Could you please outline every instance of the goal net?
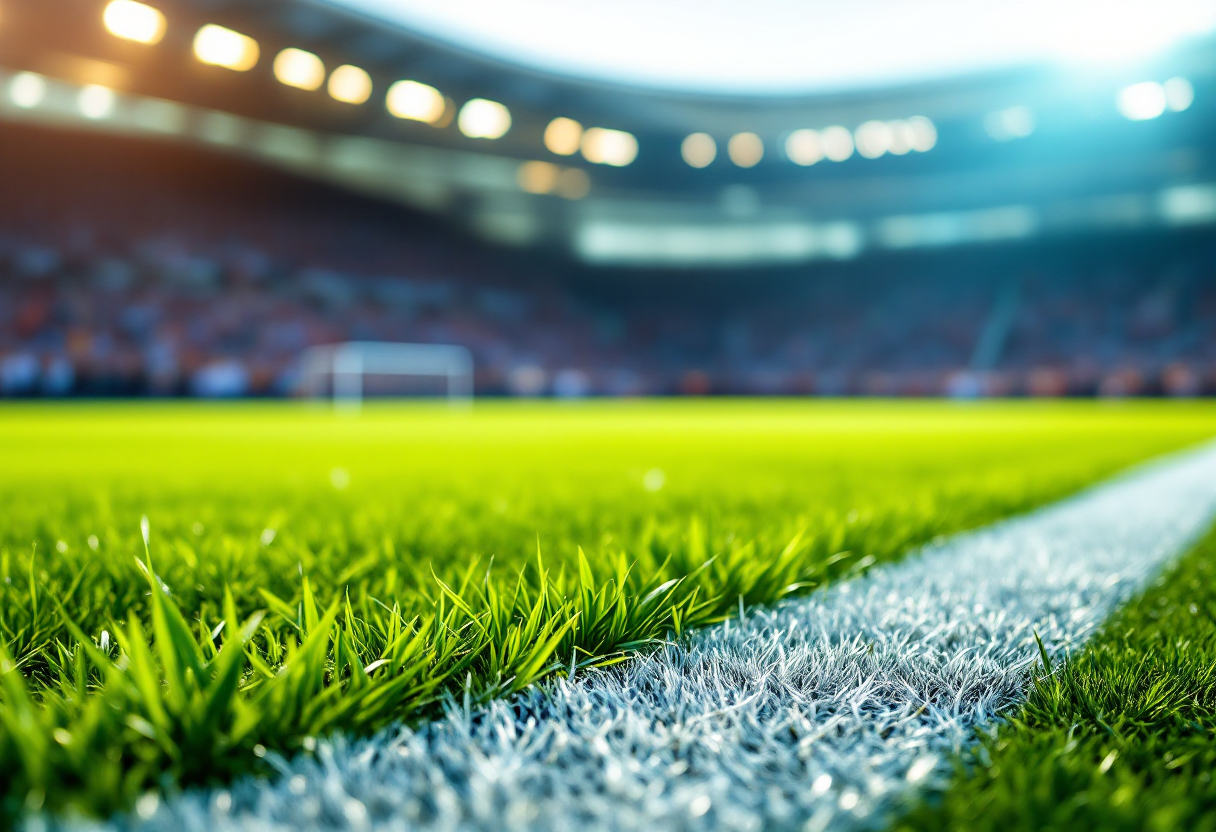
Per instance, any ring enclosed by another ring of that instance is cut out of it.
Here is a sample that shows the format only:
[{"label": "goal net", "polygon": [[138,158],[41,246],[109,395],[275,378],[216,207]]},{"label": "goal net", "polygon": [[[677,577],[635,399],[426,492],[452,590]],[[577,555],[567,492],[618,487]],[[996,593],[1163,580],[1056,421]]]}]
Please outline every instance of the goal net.
[{"label": "goal net", "polygon": [[357,411],[361,408],[365,391],[365,376],[438,377],[445,380],[446,397],[451,405],[462,406],[470,404],[473,396],[473,359],[467,348],[451,345],[419,344],[356,341],[310,348],[301,356],[301,388],[304,395],[316,398],[331,395],[337,408]]}]

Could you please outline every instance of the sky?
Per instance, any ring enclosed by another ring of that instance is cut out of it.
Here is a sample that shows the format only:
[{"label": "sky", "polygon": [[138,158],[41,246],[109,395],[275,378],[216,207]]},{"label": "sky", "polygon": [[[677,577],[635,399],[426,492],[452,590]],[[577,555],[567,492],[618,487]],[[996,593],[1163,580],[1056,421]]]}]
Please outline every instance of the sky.
[{"label": "sky", "polygon": [[699,92],[819,92],[856,89],[945,77],[975,71],[1045,62],[1105,66],[1135,61],[1161,51],[1187,37],[1216,30],[1216,0],[329,0],[406,26],[415,31],[520,64],[567,75],[659,88]]}]

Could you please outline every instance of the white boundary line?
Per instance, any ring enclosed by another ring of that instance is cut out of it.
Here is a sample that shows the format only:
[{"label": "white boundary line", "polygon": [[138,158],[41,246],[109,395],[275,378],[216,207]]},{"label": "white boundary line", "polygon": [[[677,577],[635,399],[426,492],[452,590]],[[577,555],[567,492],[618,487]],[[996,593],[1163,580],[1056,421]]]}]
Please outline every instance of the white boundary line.
[{"label": "white boundary line", "polygon": [[272,830],[305,829],[453,830],[821,830],[879,823],[897,795],[948,773],[942,759],[972,737],[974,728],[1020,700],[1037,656],[1032,634],[1037,631],[1056,657],[1086,639],[1104,619],[1201,534],[1216,512],[1216,445],[1146,467],[1045,510],[937,545],[850,583],[693,635],[688,641],[609,669],[553,682],[470,715],[454,707],[444,720],[416,731],[393,729],[368,740],[322,742],[315,756],[282,763],[283,777],[273,784],[245,779],[229,790],[192,793],[108,825],[153,830]]}]

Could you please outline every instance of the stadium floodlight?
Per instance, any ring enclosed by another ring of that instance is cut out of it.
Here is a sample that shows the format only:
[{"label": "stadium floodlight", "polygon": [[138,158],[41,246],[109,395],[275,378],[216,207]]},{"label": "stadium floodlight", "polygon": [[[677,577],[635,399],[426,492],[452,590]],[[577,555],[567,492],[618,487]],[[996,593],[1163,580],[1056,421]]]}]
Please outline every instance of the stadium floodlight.
[{"label": "stadium floodlight", "polygon": [[984,120],[985,129],[989,136],[997,141],[1008,141],[1026,137],[1032,134],[1035,128],[1035,119],[1033,111],[1027,107],[1019,105],[988,114]]},{"label": "stadium floodlight", "polygon": [[1135,121],[1151,120],[1160,116],[1165,112],[1167,105],[1166,91],[1161,84],[1154,82],[1144,82],[1129,86],[1120,91],[1117,101],[1118,110],[1125,118]]},{"label": "stadium floodlight", "polygon": [[472,138],[498,139],[507,133],[511,125],[511,116],[507,107],[499,102],[478,98],[466,102],[460,111],[457,120],[459,130],[467,137]]},{"label": "stadium floodlight", "polygon": [[1175,77],[1166,81],[1163,85],[1168,109],[1175,112],[1180,112],[1189,108],[1194,100],[1194,89],[1189,80],[1183,77]]},{"label": "stadium floodlight", "polygon": [[889,124],[891,131],[891,143],[887,151],[894,155],[905,155],[914,149],[915,141],[915,132],[910,122],[905,120],[892,120]]},{"label": "stadium floodlight", "polygon": [[166,27],[165,15],[157,9],[134,0],[113,0],[106,7],[103,13],[103,22],[107,30],[116,37],[149,45],[153,45],[160,42],[164,35]]},{"label": "stadium floodlight", "polygon": [[619,167],[627,166],[635,160],[638,152],[638,142],[634,135],[625,131],[594,127],[586,130],[582,139],[581,148],[584,158],[593,163]]},{"label": "stadium floodlight", "polygon": [[13,104],[22,109],[31,109],[40,105],[45,98],[47,86],[45,78],[38,74],[30,72],[20,72],[13,76],[9,83],[8,88],[9,97]]},{"label": "stadium floodlight", "polygon": [[800,129],[792,132],[787,138],[785,144],[785,152],[788,159],[798,165],[803,166],[808,166],[816,164],[824,158],[824,152],[819,133],[812,129]]},{"label": "stadium floodlight", "polygon": [[368,73],[360,67],[349,65],[343,65],[336,68],[329,77],[328,90],[331,97],[338,101],[351,104],[363,104],[370,98],[373,87],[372,81]]},{"label": "stadium floodlight", "polygon": [[326,75],[324,64],[318,56],[310,52],[296,48],[288,48],[279,52],[273,63],[273,71],[277,80],[285,85],[308,91],[316,91],[324,83]]},{"label": "stadium floodlight", "polygon": [[556,189],[561,172],[558,166],[548,162],[540,161],[527,161],[520,165],[517,174],[517,180],[520,187],[524,192],[534,194],[550,194]]},{"label": "stadium floodlight", "polygon": [[101,120],[109,117],[114,110],[116,99],[114,92],[107,87],[100,85],[88,85],[80,89],[77,98],[77,105],[80,112],[85,118],[92,120]]},{"label": "stadium floodlight", "polygon": [[823,129],[820,133],[820,139],[825,157],[829,160],[835,162],[842,162],[850,158],[854,152],[853,134],[846,127],[834,125]]},{"label": "stadium floodlight", "polygon": [[544,133],[544,143],[546,148],[556,155],[569,156],[578,152],[584,133],[582,124],[575,120],[563,117],[558,117],[549,122]]},{"label": "stadium floodlight", "polygon": [[473,361],[471,353],[464,347],[451,345],[419,344],[356,341],[310,348],[301,356],[301,392],[310,397],[324,396],[330,388],[335,406],[343,410],[356,412],[361,408],[364,396],[364,376],[369,375],[440,377],[446,379],[446,396],[451,406],[469,406],[473,396]]},{"label": "stadium floodlight", "polygon": [[402,80],[393,84],[388,91],[386,98],[386,106],[389,112],[397,118],[434,124],[442,118],[447,106],[443,95],[434,87],[411,80]]},{"label": "stadium floodlight", "polygon": [[891,148],[893,137],[893,130],[887,122],[872,120],[864,123],[858,127],[854,134],[854,142],[857,152],[862,156],[869,159],[876,159],[887,153]]},{"label": "stadium floodlight", "polygon": [[912,150],[919,152],[928,152],[936,146],[938,136],[936,126],[929,118],[922,116],[913,116],[906,121],[911,130],[912,140]]},{"label": "stadium floodlight", "polygon": [[214,24],[207,24],[198,30],[194,39],[194,52],[200,62],[241,72],[251,70],[257,63],[261,54],[258,44],[253,38],[227,28]]},{"label": "stadium floodlight", "polygon": [[715,140],[709,135],[705,133],[694,133],[687,136],[681,144],[681,155],[684,161],[691,167],[700,169],[706,167],[713,162],[717,154],[717,146]]},{"label": "stadium floodlight", "polygon": [[760,162],[764,154],[764,147],[763,142],[757,134],[749,132],[737,133],[729,139],[727,147],[728,156],[735,165],[742,168],[751,168]]}]

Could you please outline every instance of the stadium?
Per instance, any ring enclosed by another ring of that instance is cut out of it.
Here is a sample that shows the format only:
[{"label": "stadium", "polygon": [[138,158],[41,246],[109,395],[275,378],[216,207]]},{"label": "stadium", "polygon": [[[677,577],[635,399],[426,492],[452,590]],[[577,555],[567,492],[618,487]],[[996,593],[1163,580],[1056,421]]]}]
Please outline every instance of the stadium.
[{"label": "stadium", "polygon": [[1208,0],[754,2],[493,3],[475,0],[0,0],[0,791],[0,830],[665,830],[1210,829],[1216,824],[1216,199],[1216,4]]}]

